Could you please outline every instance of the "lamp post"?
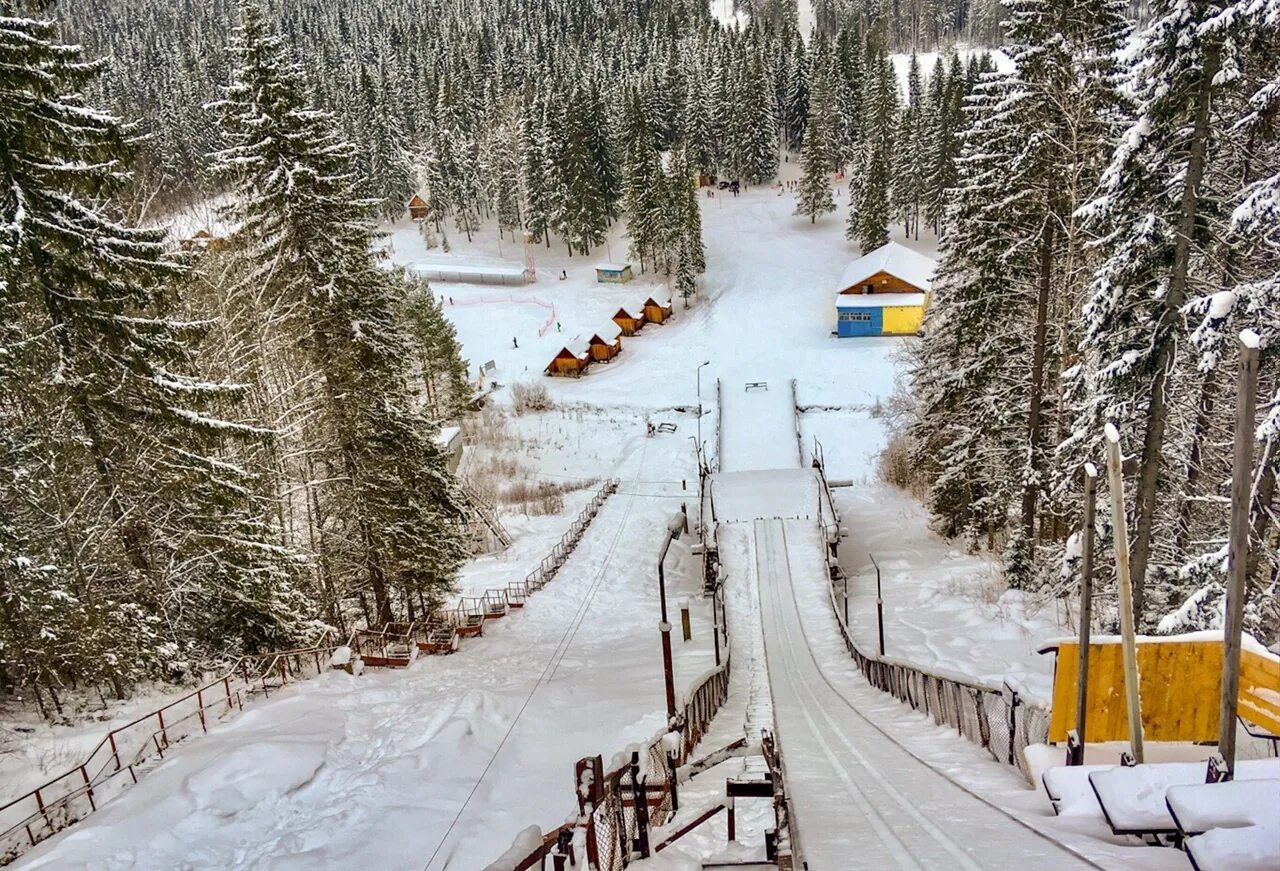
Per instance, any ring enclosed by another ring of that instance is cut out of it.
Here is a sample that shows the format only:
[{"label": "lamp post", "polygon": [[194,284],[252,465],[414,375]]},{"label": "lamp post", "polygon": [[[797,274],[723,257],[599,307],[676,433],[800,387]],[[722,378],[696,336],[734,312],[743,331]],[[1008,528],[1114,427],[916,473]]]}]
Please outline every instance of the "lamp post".
[{"label": "lamp post", "polygon": [[701,364],[696,369],[697,398],[698,400],[697,425],[697,444],[702,445],[701,430],[701,419],[703,412],[701,401],[700,384],[700,377],[701,369],[711,363],[708,359]]}]

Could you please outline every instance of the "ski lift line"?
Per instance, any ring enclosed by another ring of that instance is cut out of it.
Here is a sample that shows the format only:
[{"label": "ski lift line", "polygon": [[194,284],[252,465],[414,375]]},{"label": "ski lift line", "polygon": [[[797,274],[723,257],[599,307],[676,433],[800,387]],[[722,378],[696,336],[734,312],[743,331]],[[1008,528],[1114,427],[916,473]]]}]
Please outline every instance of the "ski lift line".
[{"label": "ski lift line", "polygon": [[[634,506],[634,501],[628,503],[623,517],[616,530],[615,535],[591,589],[583,604],[580,617],[558,661],[547,678],[548,683],[554,678],[559,667],[572,644],[589,610],[591,604],[602,583],[605,574]],[[638,465],[642,468],[647,452],[647,443],[642,443]]]},{"label": "ski lift line", "polygon": [[[806,649],[819,675],[832,691],[850,711],[907,754],[966,793],[1022,827],[1099,871],[1106,870],[1079,851],[1033,826],[949,775],[946,770],[930,762],[868,717],[842,692],[836,687],[814,654],[814,647],[804,620],[800,620],[799,625]],[[799,603],[794,584],[791,584],[791,598],[798,613],[803,613]]]},{"label": "ski lift line", "polygon": [[[513,733],[539,688],[549,679],[548,670],[553,676],[581,624],[580,616],[584,617],[592,599],[600,587],[606,570],[619,542],[634,503],[629,502],[622,521],[618,525],[601,567],[593,579],[588,595],[580,605],[573,619],[566,628],[554,650],[495,749],[424,867],[424,871],[428,871],[443,847],[449,840],[453,831]],[[647,445],[642,447],[641,462],[642,462]]]}]

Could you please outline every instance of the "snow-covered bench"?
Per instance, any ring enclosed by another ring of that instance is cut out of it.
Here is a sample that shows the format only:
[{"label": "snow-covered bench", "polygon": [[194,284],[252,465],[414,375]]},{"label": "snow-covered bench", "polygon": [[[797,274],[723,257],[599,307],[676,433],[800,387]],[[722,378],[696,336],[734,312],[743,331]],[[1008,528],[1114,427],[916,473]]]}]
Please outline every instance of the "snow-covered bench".
[{"label": "snow-covered bench", "polygon": [[[1088,778],[1107,823],[1114,833],[1158,838],[1178,836],[1178,826],[1170,812],[1165,796],[1175,786],[1204,785],[1206,777],[1206,764],[1201,762],[1144,764],[1135,766],[1116,766],[1089,774]],[[1238,761],[1235,771],[1236,781],[1280,778],[1280,759]]]},{"label": "snow-covered bench", "polygon": [[1060,766],[1046,769],[1041,778],[1046,793],[1057,815],[1068,816],[1099,813],[1100,809],[1089,781],[1089,775],[1094,772],[1110,769],[1112,765],[1082,765],[1078,766]]},{"label": "snow-covered bench", "polygon": [[1186,842],[1186,851],[1195,871],[1273,871],[1280,866],[1280,823],[1273,823],[1242,828],[1220,828],[1189,838]]},{"label": "snow-covered bench", "polygon": [[[1280,824],[1280,780],[1237,780],[1219,783],[1206,783],[1171,787],[1166,794],[1166,802],[1172,818],[1180,833],[1185,836],[1197,835],[1217,828],[1241,828],[1269,823]],[[1280,842],[1276,846],[1280,852]]]}]

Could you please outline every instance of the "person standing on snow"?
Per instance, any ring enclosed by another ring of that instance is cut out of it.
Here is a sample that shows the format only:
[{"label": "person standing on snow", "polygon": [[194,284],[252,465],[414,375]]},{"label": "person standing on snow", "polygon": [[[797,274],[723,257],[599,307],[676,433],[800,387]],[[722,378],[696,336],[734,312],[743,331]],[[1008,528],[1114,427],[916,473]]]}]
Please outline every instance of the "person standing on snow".
[{"label": "person standing on snow", "polygon": [[513,336],[513,349],[518,349],[518,343],[517,339]]}]

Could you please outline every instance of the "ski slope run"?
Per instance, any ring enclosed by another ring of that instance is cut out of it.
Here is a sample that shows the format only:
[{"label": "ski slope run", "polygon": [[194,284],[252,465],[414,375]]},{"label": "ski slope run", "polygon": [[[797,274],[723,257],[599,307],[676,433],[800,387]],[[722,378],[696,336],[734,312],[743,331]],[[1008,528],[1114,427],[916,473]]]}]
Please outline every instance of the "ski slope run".
[{"label": "ski slope run", "polygon": [[826,583],[823,547],[816,523],[803,520],[757,519],[753,529],[763,630],[776,729],[784,755],[787,788],[793,804],[795,833],[804,860],[811,871],[837,871],[853,867],[872,869],[1006,869],[1014,866],[1061,871],[1094,866],[967,791],[911,755],[860,712],[819,664],[810,648],[795,595],[793,571],[812,584]]}]

